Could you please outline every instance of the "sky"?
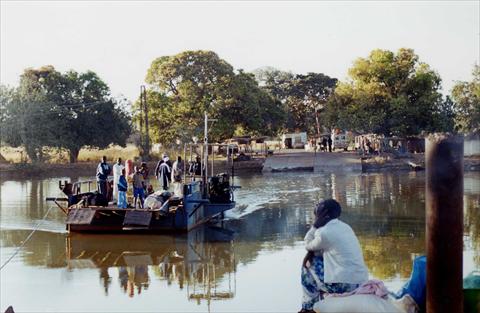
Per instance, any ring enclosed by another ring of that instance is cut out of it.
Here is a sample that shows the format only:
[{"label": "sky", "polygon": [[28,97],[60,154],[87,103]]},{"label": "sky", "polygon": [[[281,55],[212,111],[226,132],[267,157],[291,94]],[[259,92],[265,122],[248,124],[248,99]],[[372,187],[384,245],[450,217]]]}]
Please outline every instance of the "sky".
[{"label": "sky", "polygon": [[348,71],[356,58],[368,56],[371,50],[379,48],[395,51],[402,47],[413,48],[420,58],[440,74],[443,81],[443,93],[448,95],[455,81],[471,80],[473,65],[480,63],[480,1],[359,1],[339,2],[317,1],[227,1],[134,1],[2,1],[0,5],[0,83],[12,86],[18,85],[19,76],[25,68],[52,65],[58,70],[94,71],[109,85],[114,96],[122,95],[131,100],[137,99],[150,63],[157,57],[174,54],[187,50],[213,50],[235,68],[249,71],[268,66],[295,73],[319,72],[343,80],[347,78]]}]

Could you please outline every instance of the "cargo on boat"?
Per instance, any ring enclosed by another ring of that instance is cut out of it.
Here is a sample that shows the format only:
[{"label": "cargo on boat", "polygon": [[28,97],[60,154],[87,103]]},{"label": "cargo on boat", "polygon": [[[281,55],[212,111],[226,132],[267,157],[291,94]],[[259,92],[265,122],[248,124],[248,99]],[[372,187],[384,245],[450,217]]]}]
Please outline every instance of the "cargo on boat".
[{"label": "cargo on boat", "polygon": [[[187,176],[186,162],[184,162],[183,181],[176,193],[163,192],[152,195],[162,204],[145,208],[118,208],[111,198],[111,192],[108,199],[101,199],[96,191],[92,192],[91,187],[96,185],[94,181],[74,182],[59,182],[59,187],[66,197],[60,198],[49,197],[46,201],[53,201],[66,215],[66,229],[71,232],[85,232],[108,233],[125,232],[146,233],[169,232],[185,232],[209,221],[222,219],[224,212],[235,207],[234,188],[240,188],[233,185],[234,171],[232,153],[228,152],[225,172],[214,176],[213,162],[209,166],[209,150],[215,158],[213,146],[225,146],[227,151],[234,150],[230,145],[208,144],[208,119],[205,114],[205,134],[204,143],[200,145],[192,144],[184,146],[184,160],[187,161],[187,150],[190,151],[190,161],[195,151],[202,161],[200,175],[194,175]],[[86,192],[84,186],[88,186]]]}]

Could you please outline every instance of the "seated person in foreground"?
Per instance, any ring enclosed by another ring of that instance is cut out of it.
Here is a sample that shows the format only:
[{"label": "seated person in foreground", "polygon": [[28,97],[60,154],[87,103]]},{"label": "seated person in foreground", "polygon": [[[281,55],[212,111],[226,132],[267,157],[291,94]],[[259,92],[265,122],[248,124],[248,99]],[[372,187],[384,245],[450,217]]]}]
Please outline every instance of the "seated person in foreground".
[{"label": "seated person in foreground", "polygon": [[339,203],[331,198],[320,202],[314,210],[315,216],[315,220],[314,224],[305,236],[305,242],[307,253],[304,259],[302,268],[301,279],[303,290],[302,313],[311,312],[315,303],[323,298],[323,293],[343,293],[351,291],[355,289],[368,280],[368,271],[365,265],[359,241],[350,226],[338,219],[341,213],[341,207]]}]

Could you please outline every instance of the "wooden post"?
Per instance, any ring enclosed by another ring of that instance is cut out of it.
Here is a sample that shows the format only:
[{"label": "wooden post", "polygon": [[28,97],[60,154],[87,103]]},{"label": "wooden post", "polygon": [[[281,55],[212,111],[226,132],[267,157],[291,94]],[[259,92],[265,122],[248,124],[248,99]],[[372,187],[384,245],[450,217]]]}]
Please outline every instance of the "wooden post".
[{"label": "wooden post", "polygon": [[462,272],[463,268],[463,138],[446,134],[433,134],[426,139],[426,210],[427,274],[427,313],[452,312],[463,312]]},{"label": "wooden post", "polygon": [[211,145],[212,149],[212,154],[211,169],[211,175],[213,178],[214,174],[214,167],[215,153],[214,148],[216,147],[213,145]]},{"label": "wooden post", "polygon": [[182,183],[185,184],[186,184],[186,168],[187,170],[186,164],[187,160],[186,153],[187,149],[186,147],[186,143],[184,143],[184,157],[183,162],[184,166],[183,167],[183,179]]}]

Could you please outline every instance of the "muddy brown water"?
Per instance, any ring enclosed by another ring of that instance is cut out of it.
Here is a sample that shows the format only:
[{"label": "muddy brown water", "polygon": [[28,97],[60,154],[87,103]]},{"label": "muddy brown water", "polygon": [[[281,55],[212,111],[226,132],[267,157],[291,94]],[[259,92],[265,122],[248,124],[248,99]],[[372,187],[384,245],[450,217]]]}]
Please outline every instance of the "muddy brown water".
[{"label": "muddy brown water", "polygon": [[[17,254],[0,273],[1,283],[0,312],[12,304],[16,311],[111,312],[297,312],[301,298],[300,278],[300,263],[304,255],[302,240],[308,226],[312,221],[312,207],[320,198],[335,197],[343,206],[342,219],[352,226],[359,238],[371,277],[384,280],[390,290],[396,291],[410,276],[412,258],[425,252],[425,186],[424,173],[321,174],[292,172],[250,175],[236,178],[235,183],[243,187],[235,193],[237,207],[228,213],[224,223],[215,227],[200,228],[186,235],[177,236],[157,235],[70,235],[65,232],[63,212],[55,208],[51,210],[46,221],[40,220],[51,206],[43,200],[48,196],[60,195],[57,181],[68,177],[9,181],[0,182],[0,226],[1,230],[0,251],[2,264],[18,249]],[[465,219],[464,242],[464,276],[480,267],[480,176],[478,172],[467,172],[464,179],[464,201]],[[38,231],[22,246],[23,241],[36,226]]]}]

